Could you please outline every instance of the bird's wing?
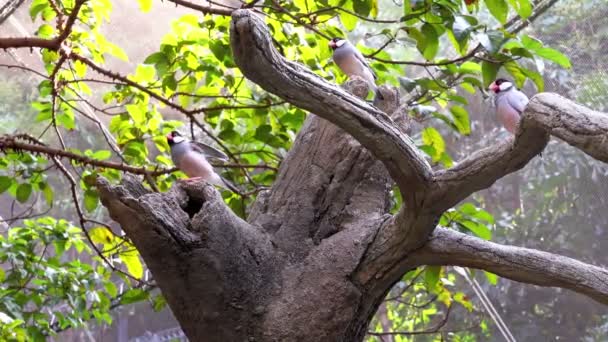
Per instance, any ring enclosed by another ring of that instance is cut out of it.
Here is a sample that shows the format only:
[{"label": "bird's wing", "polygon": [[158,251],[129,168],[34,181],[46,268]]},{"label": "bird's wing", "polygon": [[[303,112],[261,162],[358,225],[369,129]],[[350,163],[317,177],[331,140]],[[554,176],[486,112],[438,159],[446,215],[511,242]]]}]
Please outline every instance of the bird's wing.
[{"label": "bird's wing", "polygon": [[529,101],[528,97],[523,93],[520,91],[516,89],[514,89],[514,90],[508,93],[507,96],[507,100],[510,106],[512,107],[521,115],[525,109]]},{"label": "bird's wing", "polygon": [[226,161],[229,159],[227,155],[221,151],[215,148],[204,143],[195,141],[191,141],[191,142],[193,149],[199,153],[203,154],[205,157],[218,159],[221,160]]},{"label": "bird's wing", "polygon": [[353,47],[355,51],[354,54],[356,59],[364,65],[370,71],[374,78],[375,79],[377,79],[377,76],[374,71],[371,67],[367,62],[365,58],[358,49],[357,49]]}]

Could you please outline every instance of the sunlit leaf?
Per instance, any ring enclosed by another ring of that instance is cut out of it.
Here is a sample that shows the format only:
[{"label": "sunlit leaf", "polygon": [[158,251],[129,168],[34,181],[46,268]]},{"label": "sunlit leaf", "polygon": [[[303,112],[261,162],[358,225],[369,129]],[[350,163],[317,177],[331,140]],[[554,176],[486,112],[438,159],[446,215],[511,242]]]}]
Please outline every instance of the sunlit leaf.
[{"label": "sunlit leaf", "polygon": [[449,109],[454,119],[454,122],[458,130],[461,134],[466,135],[470,134],[471,130],[470,126],[470,122],[468,113],[464,107],[458,106],[453,106]]},{"label": "sunlit leaf", "polygon": [[152,0],[138,0],[139,5],[142,12],[149,12],[152,6]]},{"label": "sunlit leaf", "polygon": [[493,285],[497,285],[498,280],[498,276],[495,274],[485,271],[484,270],[484,274],[489,283]]},{"label": "sunlit leaf", "polygon": [[505,0],[485,0],[485,3],[490,12],[501,24],[505,24],[507,19],[508,11],[508,6]]},{"label": "sunlit leaf", "polygon": [[96,243],[104,245],[113,244],[113,242],[115,238],[114,234],[106,227],[102,226],[98,226],[93,228],[88,231],[88,233],[91,239],[94,243]]},{"label": "sunlit leaf", "polygon": [[424,144],[433,148],[435,152],[431,157],[435,161],[439,160],[441,156],[445,151],[445,142],[443,138],[439,132],[435,128],[431,127],[426,127],[422,133],[422,140]]}]

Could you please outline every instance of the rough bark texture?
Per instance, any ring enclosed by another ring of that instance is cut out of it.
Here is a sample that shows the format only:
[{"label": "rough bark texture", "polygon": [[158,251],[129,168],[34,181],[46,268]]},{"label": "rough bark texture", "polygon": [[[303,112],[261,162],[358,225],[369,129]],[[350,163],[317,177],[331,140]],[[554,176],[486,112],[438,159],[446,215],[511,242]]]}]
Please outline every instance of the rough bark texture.
[{"label": "rough bark texture", "polygon": [[[435,226],[442,212],[476,191],[488,187],[498,179],[521,168],[544,148],[552,133],[599,159],[605,158],[608,148],[603,138],[608,130],[603,116],[549,94],[537,95],[527,109],[515,138],[477,152],[448,170],[433,172],[407,135],[407,121],[397,125],[390,117],[400,114],[398,96],[394,89],[380,88],[386,98],[375,107],[356,97],[367,93],[365,82],[357,79],[347,82],[348,93],[315,75],[301,66],[285,60],[274,48],[264,22],[246,10],[233,12],[231,39],[235,61],[245,76],[291,103],[316,114],[308,117],[287,157],[282,164],[272,189],[259,195],[246,222],[235,216],[225,205],[215,189],[208,185],[178,183],[167,194],[151,193],[144,189],[137,179],[126,177],[122,185],[112,186],[102,179],[98,183],[103,203],[139,249],[182,327],[191,341],[362,341],[370,320],[387,291],[405,272],[422,265],[457,265],[481,268],[515,280],[545,286],[561,286],[589,296],[603,303],[608,303],[608,273],[603,269],[553,254],[522,248],[499,245]],[[392,179],[398,186],[406,202],[396,215],[388,215]]]}]

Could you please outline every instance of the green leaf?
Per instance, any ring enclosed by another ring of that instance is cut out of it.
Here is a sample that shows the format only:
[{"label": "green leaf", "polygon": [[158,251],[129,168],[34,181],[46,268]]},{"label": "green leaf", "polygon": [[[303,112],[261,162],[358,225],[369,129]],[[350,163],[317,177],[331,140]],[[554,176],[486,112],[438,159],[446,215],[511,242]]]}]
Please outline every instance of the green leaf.
[{"label": "green leaf", "polygon": [[1,266],[0,268],[0,283],[4,282],[4,281],[6,277],[6,275],[4,270]]},{"label": "green leaf", "polygon": [[120,303],[124,305],[139,302],[145,300],[149,297],[149,293],[148,292],[141,289],[130,289],[122,294],[120,299]]},{"label": "green leaf", "polygon": [[522,68],[514,61],[508,61],[508,62],[504,64],[505,69],[509,72],[509,74],[513,76],[515,83],[518,88],[522,88],[525,82],[526,77],[522,70]]},{"label": "green leaf", "polygon": [[568,57],[556,50],[551,48],[542,48],[534,50],[535,54],[546,59],[556,63],[561,66],[565,68],[571,68],[571,63]]},{"label": "green leaf", "polygon": [[358,18],[348,13],[344,12],[343,11],[340,15],[340,20],[345,29],[349,31],[353,31],[356,27],[359,21]]},{"label": "green leaf", "polygon": [[521,17],[525,19],[529,17],[532,13],[533,9],[531,2],[528,0],[518,0],[518,7],[516,8],[517,12]]},{"label": "green leaf", "polygon": [[498,280],[498,276],[496,274],[485,271],[484,270],[484,275],[485,275],[488,281],[491,285],[497,285]]},{"label": "green leaf", "polygon": [[52,37],[54,33],[55,29],[51,26],[47,24],[44,24],[40,26],[37,32],[37,34],[39,37],[47,39]]},{"label": "green leaf", "polygon": [[425,269],[424,281],[426,286],[427,291],[431,292],[435,292],[440,278],[440,275],[442,267],[440,266],[426,266]]},{"label": "green leaf", "polygon": [[111,157],[112,154],[111,151],[107,150],[99,150],[92,154],[92,158],[94,159],[101,160],[105,160]]},{"label": "green leaf", "polygon": [[441,156],[445,151],[445,142],[440,134],[435,128],[431,127],[426,127],[422,133],[422,140],[425,146],[429,146],[433,148],[434,152],[431,156],[434,161],[438,161],[441,157]]},{"label": "green leaf", "polygon": [[377,18],[378,12],[379,11],[378,4],[378,0],[370,0],[371,6],[370,16],[373,18]]},{"label": "green leaf", "polygon": [[50,8],[49,2],[45,0],[34,0],[31,5],[29,13],[32,20],[33,21],[35,20],[38,15],[39,14],[43,11]]},{"label": "green leaf", "polygon": [[120,253],[119,257],[126,267],[128,272],[134,277],[138,279],[142,278],[144,270],[143,271],[143,266],[138,254],[132,246],[132,250]]},{"label": "green leaf", "polygon": [[88,231],[89,236],[93,242],[93,243],[105,245],[113,245],[115,237],[113,233],[106,227],[102,226],[98,226],[93,228]]},{"label": "green leaf", "polygon": [[39,187],[44,197],[47,204],[47,205],[51,206],[53,202],[53,196],[54,196],[52,188],[45,182],[41,182],[40,184],[39,182]]},{"label": "green leaf", "polygon": [[137,125],[142,124],[146,120],[146,116],[140,105],[132,104],[130,104],[125,106],[126,109],[130,116]]},{"label": "green leaf", "polygon": [[354,11],[358,14],[363,15],[361,16],[367,17],[370,13],[372,9],[372,4],[373,0],[353,0],[352,2]]},{"label": "green leaf", "polygon": [[116,285],[111,281],[109,281],[104,284],[104,288],[105,287],[107,293],[112,297],[116,297],[118,293],[118,291]]},{"label": "green leaf", "polygon": [[89,212],[90,212],[96,209],[98,205],[99,201],[99,197],[97,192],[93,190],[89,189],[85,191],[84,196],[84,203],[85,209]]},{"label": "green leaf", "polygon": [[485,3],[490,12],[501,24],[505,24],[507,20],[508,10],[508,6],[505,0],[485,0]]},{"label": "green leaf", "polygon": [[21,203],[22,203],[26,202],[29,198],[32,192],[32,185],[28,183],[22,183],[17,187],[16,192],[16,199]]},{"label": "green leaf", "polygon": [[229,46],[225,45],[222,41],[218,40],[214,40],[210,42],[209,47],[214,55],[218,60],[223,61],[227,54],[230,50]]},{"label": "green leaf", "polygon": [[486,225],[476,222],[469,220],[460,220],[459,222],[458,220],[458,225],[470,231],[477,236],[485,240],[490,240],[492,236],[492,232],[491,231]]},{"label": "green leaf", "polygon": [[138,0],[138,1],[141,11],[145,13],[150,11],[150,10],[152,6],[152,0]]},{"label": "green leaf", "polygon": [[424,37],[423,41],[424,43],[421,51],[426,60],[432,60],[436,55],[438,51],[439,42],[437,32],[433,25],[426,23],[421,27],[421,32]]},{"label": "green leaf", "polygon": [[454,123],[459,132],[464,135],[467,135],[471,133],[470,121],[468,113],[464,107],[458,106],[453,106],[449,109],[454,119]]},{"label": "green leaf", "polygon": [[399,82],[402,88],[409,92],[413,91],[417,85],[417,82],[414,80],[410,78],[404,77],[398,77]]},{"label": "green leaf", "polygon": [[496,76],[501,65],[485,61],[483,61],[482,64],[482,74],[484,87],[488,87],[496,78]]},{"label": "green leaf", "polygon": [[6,191],[6,190],[10,188],[13,183],[13,179],[11,177],[5,176],[0,176],[0,194]]},{"label": "green leaf", "polygon": [[159,294],[153,298],[153,308],[155,312],[159,312],[160,311],[166,307],[166,301],[162,294]]},{"label": "green leaf", "polygon": [[521,70],[526,77],[534,82],[537,88],[538,92],[543,92],[544,90],[544,80],[541,74],[535,71],[530,70],[525,68],[521,68]]}]

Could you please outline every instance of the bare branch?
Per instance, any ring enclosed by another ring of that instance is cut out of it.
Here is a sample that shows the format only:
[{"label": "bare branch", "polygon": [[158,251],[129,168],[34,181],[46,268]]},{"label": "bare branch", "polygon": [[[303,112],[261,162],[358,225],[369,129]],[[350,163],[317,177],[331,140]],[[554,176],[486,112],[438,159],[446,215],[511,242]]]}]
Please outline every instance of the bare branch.
[{"label": "bare branch", "polygon": [[76,20],[79,12],[82,6],[87,0],[76,0],[73,8],[66,22],[66,25],[58,36],[52,39],[45,39],[33,37],[18,37],[0,38],[0,49],[29,47],[31,48],[35,47],[44,48],[51,50],[58,50],[69,35]]},{"label": "bare branch", "polygon": [[[177,171],[177,168],[161,168],[157,167],[153,169],[149,169],[144,167],[137,167],[119,163],[94,159],[81,155],[73,153],[63,149],[59,149],[36,143],[29,143],[18,141],[18,139],[25,137],[21,135],[15,136],[5,135],[0,137],[0,151],[8,150],[23,151],[44,154],[50,157],[55,157],[66,158],[72,161],[77,162],[83,165],[90,165],[98,167],[112,169],[127,172],[132,174],[141,175],[157,176],[170,173]],[[262,164],[258,165],[250,164],[228,163],[212,163],[214,167],[235,168],[244,168],[265,169],[276,171],[278,170],[274,167]]]},{"label": "bare branch", "polygon": [[191,2],[182,0],[167,0],[173,3],[177,6],[177,5],[193,9],[201,12],[204,14],[212,14],[224,16],[230,16],[233,10],[229,8],[221,8],[209,6],[206,6]]},{"label": "bare branch", "polygon": [[374,156],[383,162],[403,193],[405,201],[412,207],[416,207],[417,202],[422,196],[417,196],[426,188],[431,176],[431,168],[410,139],[402,133],[388,115],[376,108],[322,79],[302,66],[284,59],[272,45],[272,40],[263,21],[247,10],[238,10],[233,13],[233,20],[231,28],[231,42],[235,61],[245,76],[258,84],[264,89],[281,97],[290,103],[313,113],[335,124],[350,134],[372,152]]},{"label": "bare branch", "polygon": [[566,288],[585,295],[603,304],[608,304],[608,270],[581,262],[571,258],[527,248],[503,245],[487,241],[452,230],[443,228],[437,228],[425,246],[409,256],[421,265],[446,265],[470,267],[485,270],[513,280],[536,285]]}]

